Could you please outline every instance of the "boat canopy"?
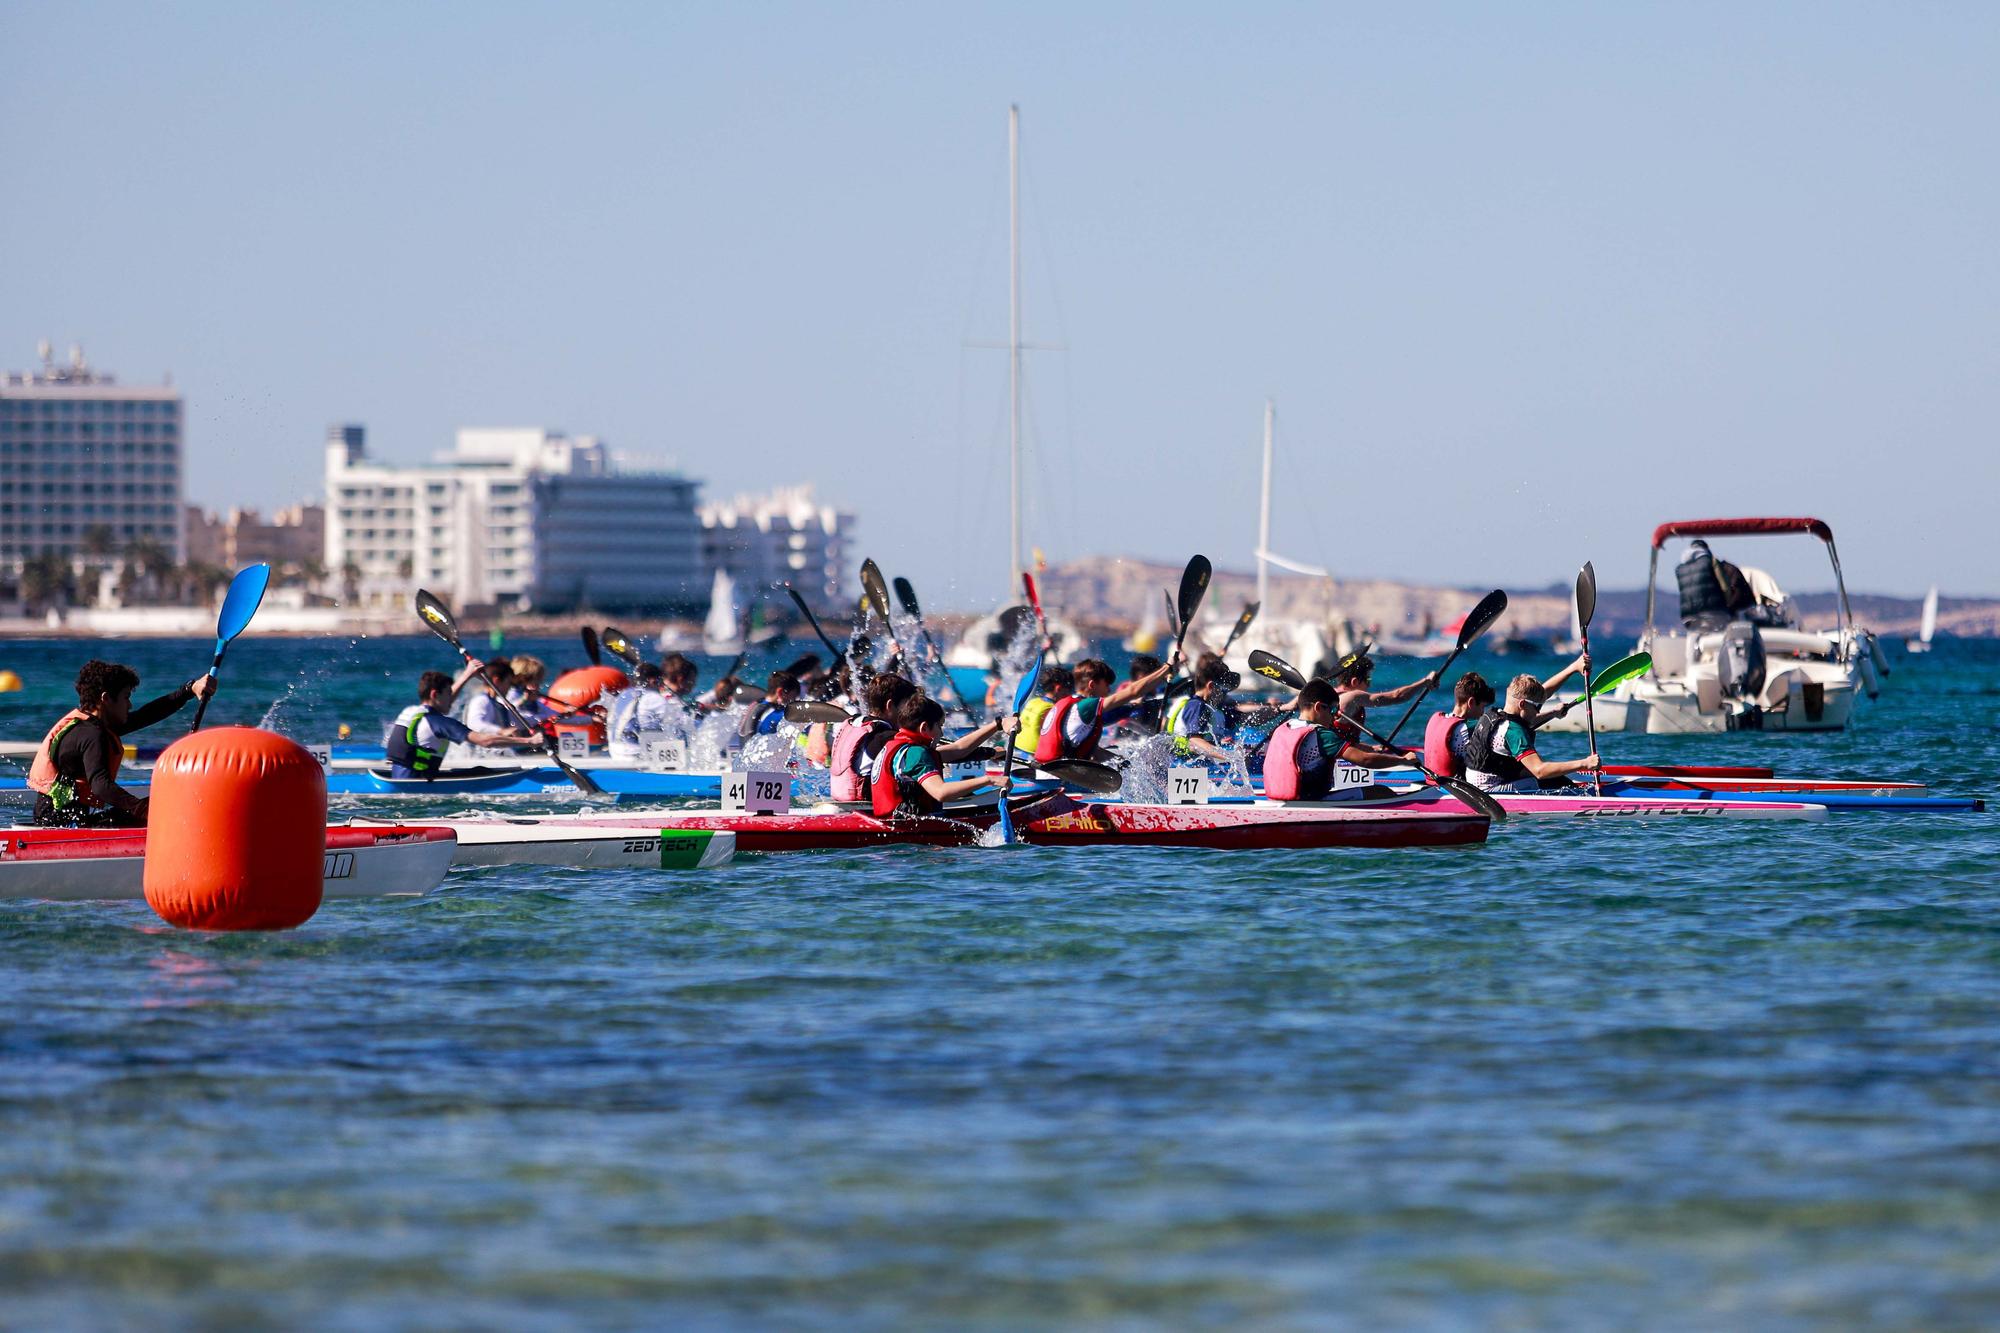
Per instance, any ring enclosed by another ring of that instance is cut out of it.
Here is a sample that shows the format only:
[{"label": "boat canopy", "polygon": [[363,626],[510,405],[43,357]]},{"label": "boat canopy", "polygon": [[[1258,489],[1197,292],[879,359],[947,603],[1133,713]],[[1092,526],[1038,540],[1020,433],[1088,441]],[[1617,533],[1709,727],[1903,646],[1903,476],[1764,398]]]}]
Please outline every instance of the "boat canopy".
[{"label": "boat canopy", "polygon": [[1829,525],[1822,520],[1811,517],[1753,517],[1749,518],[1706,519],[1665,522],[1656,527],[1652,543],[1656,550],[1673,537],[1698,538],[1797,533],[1807,533],[1831,544],[1833,536]]}]

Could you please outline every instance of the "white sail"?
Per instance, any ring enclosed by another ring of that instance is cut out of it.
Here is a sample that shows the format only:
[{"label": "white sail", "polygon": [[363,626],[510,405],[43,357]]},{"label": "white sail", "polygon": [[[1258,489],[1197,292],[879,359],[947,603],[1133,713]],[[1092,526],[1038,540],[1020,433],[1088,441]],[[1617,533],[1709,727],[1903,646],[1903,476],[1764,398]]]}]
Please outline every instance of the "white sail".
[{"label": "white sail", "polygon": [[703,650],[711,655],[727,655],[740,651],[743,645],[740,614],[736,605],[734,580],[725,569],[717,568],[712,586],[710,606],[703,627]]},{"label": "white sail", "polygon": [[1935,633],[1938,603],[1938,589],[1933,584],[1929,589],[1923,604],[1920,631],[1920,641],[1926,644],[1931,642]]}]

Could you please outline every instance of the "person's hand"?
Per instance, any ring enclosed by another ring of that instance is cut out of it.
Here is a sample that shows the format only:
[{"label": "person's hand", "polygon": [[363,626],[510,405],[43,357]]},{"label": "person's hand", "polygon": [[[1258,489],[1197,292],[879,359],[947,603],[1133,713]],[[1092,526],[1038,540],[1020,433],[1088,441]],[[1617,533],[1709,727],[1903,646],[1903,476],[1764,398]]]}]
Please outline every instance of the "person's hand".
[{"label": "person's hand", "polygon": [[132,814],[143,823],[149,817],[150,805],[150,797],[146,798],[139,798],[132,810]]},{"label": "person's hand", "polygon": [[1406,748],[1401,752],[1407,760],[1412,763],[1419,763],[1422,758],[1422,750],[1413,748]]},{"label": "person's hand", "polygon": [[1015,780],[1004,774],[991,779],[994,789],[1003,796],[1012,789]]},{"label": "person's hand", "polygon": [[205,699],[213,695],[218,685],[217,678],[205,673],[190,682],[188,688],[197,699]]},{"label": "person's hand", "polygon": [[1585,768],[1589,770],[1596,770],[1601,768],[1601,761],[1599,755],[1593,750],[1586,758],[1584,762]]},{"label": "person's hand", "polygon": [[1019,714],[1013,713],[1006,713],[1000,719],[1001,731],[1008,733],[1016,733],[1020,730],[1021,722]]},{"label": "person's hand", "polygon": [[1440,684],[1442,680],[1442,671],[1434,669],[1424,678],[1424,684],[1426,689],[1434,688]]}]

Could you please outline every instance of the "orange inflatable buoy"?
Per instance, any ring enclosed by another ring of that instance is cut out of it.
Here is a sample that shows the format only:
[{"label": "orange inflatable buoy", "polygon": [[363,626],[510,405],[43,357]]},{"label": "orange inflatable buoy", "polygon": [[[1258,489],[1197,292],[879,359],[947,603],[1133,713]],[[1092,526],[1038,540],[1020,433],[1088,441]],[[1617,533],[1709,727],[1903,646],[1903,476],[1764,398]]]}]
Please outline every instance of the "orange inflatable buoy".
[{"label": "orange inflatable buoy", "polygon": [[222,931],[290,929],[313,917],[321,902],[326,830],[327,794],[323,769],[306,749],[283,736],[248,727],[219,727],[184,737],[162,753],[153,771],[143,878],[146,901],[168,923],[185,928]]},{"label": "orange inflatable buoy", "polygon": [[630,686],[629,676],[616,668],[602,665],[570,670],[564,673],[549,687],[547,694],[550,699],[572,707],[584,707],[596,701],[602,693],[614,693]]}]

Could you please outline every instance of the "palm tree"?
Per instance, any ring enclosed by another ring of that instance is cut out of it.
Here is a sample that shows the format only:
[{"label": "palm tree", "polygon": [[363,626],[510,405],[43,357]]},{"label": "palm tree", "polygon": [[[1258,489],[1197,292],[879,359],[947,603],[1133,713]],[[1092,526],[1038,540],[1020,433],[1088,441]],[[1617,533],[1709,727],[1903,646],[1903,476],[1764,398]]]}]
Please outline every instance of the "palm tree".
[{"label": "palm tree", "polygon": [[24,561],[21,579],[22,594],[25,601],[38,608],[65,603],[74,595],[74,575],[68,560],[53,550],[46,549],[39,554],[29,557]]}]

